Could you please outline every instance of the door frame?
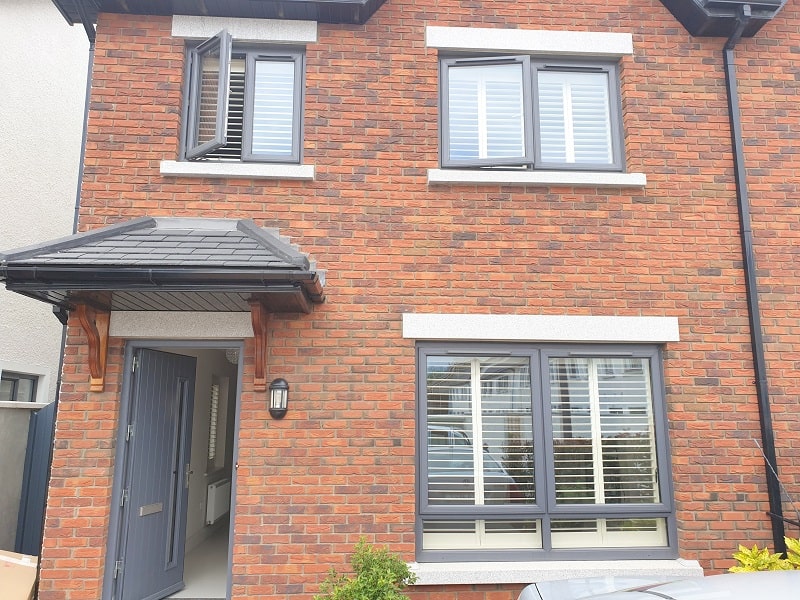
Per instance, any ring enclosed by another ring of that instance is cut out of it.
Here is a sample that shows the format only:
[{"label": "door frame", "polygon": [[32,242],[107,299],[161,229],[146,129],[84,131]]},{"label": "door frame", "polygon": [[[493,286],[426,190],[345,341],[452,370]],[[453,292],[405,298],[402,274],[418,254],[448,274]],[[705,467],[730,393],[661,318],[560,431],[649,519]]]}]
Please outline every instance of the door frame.
[{"label": "door frame", "polygon": [[[133,387],[133,359],[135,351],[142,348],[163,350],[176,349],[237,349],[241,358],[244,354],[244,343],[242,339],[220,340],[199,340],[127,339],[125,343],[123,379],[118,412],[118,424],[116,430],[113,471],[112,492],[110,498],[111,507],[108,532],[106,538],[106,553],[102,592],[102,600],[111,600],[114,589],[114,570],[122,538],[122,518],[119,500],[123,489],[123,469],[116,467],[124,464],[128,457],[129,445],[117,443],[125,436],[130,417]],[[241,388],[243,377],[243,361],[240,357],[237,367],[237,385],[233,431],[233,445],[231,485],[230,520],[228,543],[228,561],[226,581],[226,595],[229,600],[232,584],[232,548],[236,506],[237,472],[236,465],[238,461],[241,399]]]}]

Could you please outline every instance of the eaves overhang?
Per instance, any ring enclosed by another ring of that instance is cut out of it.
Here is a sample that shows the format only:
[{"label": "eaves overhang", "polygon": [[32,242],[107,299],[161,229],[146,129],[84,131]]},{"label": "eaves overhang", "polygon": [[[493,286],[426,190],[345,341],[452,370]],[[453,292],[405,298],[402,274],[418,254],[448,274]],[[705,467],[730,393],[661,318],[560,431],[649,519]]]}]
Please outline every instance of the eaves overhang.
[{"label": "eaves overhang", "polygon": [[750,16],[747,23],[741,33],[742,37],[752,37],[779,12],[787,0],[757,0],[753,1],[739,0],[659,0],[663,4],[691,35],[701,37],[729,37],[736,29],[745,6],[749,6]]},{"label": "eaves overhang", "polygon": [[4,281],[7,289],[38,300],[69,309],[83,302],[101,310],[130,311],[169,311],[248,312],[253,301],[259,301],[268,312],[311,312],[313,304],[324,302],[324,276],[308,258],[278,236],[276,232],[260,228],[250,221],[203,219],[141,218],[0,255],[0,281]]},{"label": "eaves overhang", "polygon": [[81,9],[94,24],[100,12],[167,16],[178,15],[271,19],[308,20],[326,23],[339,23],[364,24],[386,0],[52,0],[69,24],[82,23]]}]

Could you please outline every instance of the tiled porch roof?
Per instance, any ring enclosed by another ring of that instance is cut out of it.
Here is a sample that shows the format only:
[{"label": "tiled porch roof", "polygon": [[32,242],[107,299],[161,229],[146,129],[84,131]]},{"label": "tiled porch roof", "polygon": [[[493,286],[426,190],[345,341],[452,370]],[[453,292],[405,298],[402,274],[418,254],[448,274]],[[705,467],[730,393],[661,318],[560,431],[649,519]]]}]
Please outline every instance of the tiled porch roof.
[{"label": "tiled porch roof", "polygon": [[214,219],[155,218],[144,217],[0,255],[0,277],[8,289],[55,305],[70,306],[77,298],[90,300],[103,308],[119,310],[249,311],[249,299],[256,298],[276,312],[308,312],[312,303],[323,301],[323,278],[309,258],[280,237],[276,230],[262,229],[250,220]]}]

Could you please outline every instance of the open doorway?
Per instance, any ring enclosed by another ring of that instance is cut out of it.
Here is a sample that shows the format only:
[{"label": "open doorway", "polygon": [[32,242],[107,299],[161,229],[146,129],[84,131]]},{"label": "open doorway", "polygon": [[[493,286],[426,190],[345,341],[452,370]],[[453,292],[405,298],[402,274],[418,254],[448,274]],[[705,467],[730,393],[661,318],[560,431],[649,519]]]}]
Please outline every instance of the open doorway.
[{"label": "open doorway", "polygon": [[238,390],[238,378],[239,348],[186,350],[197,358],[191,465],[194,472],[190,478],[184,568],[185,588],[168,598],[201,598],[226,599],[228,594],[229,542],[233,471],[234,439]]},{"label": "open doorway", "polygon": [[229,591],[229,553],[237,406],[240,376],[239,361],[241,346],[221,347],[181,344],[153,344],[145,347],[137,342],[129,351],[131,367],[130,378],[123,395],[120,436],[127,441],[119,449],[115,483],[123,499],[122,506],[112,518],[114,522],[112,580],[106,589],[107,597],[123,600],[159,600],[163,598],[226,599]]}]

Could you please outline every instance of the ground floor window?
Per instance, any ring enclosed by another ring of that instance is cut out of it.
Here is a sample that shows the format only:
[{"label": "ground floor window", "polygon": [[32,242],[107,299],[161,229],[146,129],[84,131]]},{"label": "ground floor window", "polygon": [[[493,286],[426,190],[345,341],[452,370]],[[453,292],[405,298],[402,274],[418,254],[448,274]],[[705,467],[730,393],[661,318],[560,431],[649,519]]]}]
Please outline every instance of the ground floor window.
[{"label": "ground floor window", "polygon": [[674,557],[674,530],[660,352],[657,346],[460,345],[431,343],[418,345],[419,441],[418,487],[420,558],[430,560],[539,558]]},{"label": "ground floor window", "polygon": [[37,392],[38,376],[7,371],[3,371],[0,377],[0,402],[35,402]]}]

